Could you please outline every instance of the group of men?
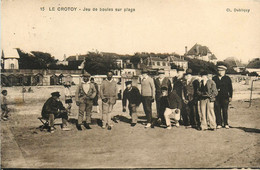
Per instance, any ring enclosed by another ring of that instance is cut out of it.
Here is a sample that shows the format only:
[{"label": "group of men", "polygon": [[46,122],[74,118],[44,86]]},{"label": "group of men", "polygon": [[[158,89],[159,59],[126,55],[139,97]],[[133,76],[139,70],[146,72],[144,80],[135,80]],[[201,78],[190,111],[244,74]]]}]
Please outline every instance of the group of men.
[{"label": "group of men", "polygon": [[[126,88],[123,93],[122,106],[122,111],[125,112],[128,104],[129,113],[132,118],[131,126],[136,126],[138,118],[137,113],[137,107],[142,103],[144,112],[146,116],[147,122],[144,128],[153,128],[155,125],[164,126],[168,129],[172,128],[170,117],[173,113],[175,126],[178,127],[182,122],[185,127],[193,127],[199,130],[215,130],[222,127],[229,128],[228,121],[228,105],[232,98],[233,89],[231,80],[225,73],[227,68],[222,65],[218,67],[218,74],[211,80],[206,72],[201,72],[201,77],[197,78],[192,78],[192,70],[188,69],[182,78],[174,79],[172,84],[169,78],[165,77],[165,74],[163,70],[158,71],[158,78],[153,79],[148,74],[148,70],[142,70],[141,82],[141,91],[136,87],[132,85],[132,81],[126,81]],[[77,87],[75,98],[76,104],[79,108],[78,120],[76,126],[80,132],[82,129],[82,125],[84,125],[86,129],[91,129],[90,125],[91,121],[91,113],[93,105],[93,101],[100,97],[102,101],[102,128],[105,129],[111,130],[113,125],[111,113],[117,100],[117,82],[113,78],[113,72],[107,72],[107,78],[102,83],[99,90],[90,80],[91,75],[85,71],[83,74],[83,80]],[[54,119],[60,117],[63,119],[63,130],[71,130],[67,126],[67,121],[68,117],[65,109],[59,100],[60,92],[53,92],[51,98],[47,100],[42,109],[42,116],[49,120],[50,124],[50,131],[53,132]],[[156,102],[157,114],[155,117],[152,113],[152,103]],[[86,119],[83,122],[84,114]]]},{"label": "group of men", "polygon": [[[148,70],[142,70],[141,87],[141,92],[140,94],[138,88],[132,86],[131,81],[126,82],[126,88],[123,94],[123,112],[126,112],[126,101],[128,100],[129,104],[128,106],[130,115],[132,116],[132,126],[135,126],[137,121],[136,108],[141,102],[147,119],[146,128],[154,127],[155,125],[164,126],[168,129],[173,128],[170,119],[170,115],[172,114],[174,118],[176,127],[180,127],[180,122],[187,128],[192,127],[198,130],[215,130],[224,127],[229,130],[228,117],[228,109],[229,103],[232,99],[233,91],[232,82],[229,76],[226,75],[227,68],[223,65],[218,65],[218,74],[212,78],[212,74],[207,73],[206,71],[202,71],[196,78],[192,76],[192,70],[188,69],[182,78],[174,78],[173,85],[168,77],[165,77],[165,74],[163,70],[158,71],[158,77],[154,79],[148,76]],[[152,104],[155,100],[157,115],[153,117],[152,110]]]}]

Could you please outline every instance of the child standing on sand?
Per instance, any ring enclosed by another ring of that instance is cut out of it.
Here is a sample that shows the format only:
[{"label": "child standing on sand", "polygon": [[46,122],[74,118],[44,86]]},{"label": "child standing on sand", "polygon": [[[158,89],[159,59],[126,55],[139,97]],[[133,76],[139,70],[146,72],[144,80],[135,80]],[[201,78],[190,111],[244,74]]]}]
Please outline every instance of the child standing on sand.
[{"label": "child standing on sand", "polygon": [[1,116],[2,120],[6,121],[7,119],[8,121],[8,114],[10,110],[7,105],[7,97],[6,99],[7,94],[7,90],[3,90],[2,92],[1,101],[1,105],[2,115]]},{"label": "child standing on sand", "polygon": [[72,99],[72,96],[70,88],[71,86],[70,82],[66,82],[64,85],[65,89],[64,94],[65,92],[65,103],[69,106],[67,107],[68,115],[71,115]]}]

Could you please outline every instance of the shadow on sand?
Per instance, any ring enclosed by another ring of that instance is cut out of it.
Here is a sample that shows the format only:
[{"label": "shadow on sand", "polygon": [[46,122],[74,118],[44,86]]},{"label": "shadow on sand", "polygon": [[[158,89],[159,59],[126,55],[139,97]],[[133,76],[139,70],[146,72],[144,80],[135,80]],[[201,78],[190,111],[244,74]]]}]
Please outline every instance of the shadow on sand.
[{"label": "shadow on sand", "polygon": [[260,129],[251,128],[243,127],[229,127],[231,128],[235,128],[241,130],[245,131],[243,132],[254,133],[260,133]]}]

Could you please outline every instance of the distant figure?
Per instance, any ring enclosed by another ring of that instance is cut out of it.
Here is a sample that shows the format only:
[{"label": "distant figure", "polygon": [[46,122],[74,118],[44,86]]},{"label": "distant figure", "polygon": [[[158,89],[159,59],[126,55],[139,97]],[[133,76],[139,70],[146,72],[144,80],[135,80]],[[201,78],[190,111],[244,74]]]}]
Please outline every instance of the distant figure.
[{"label": "distant figure", "polygon": [[132,127],[136,125],[138,117],[137,114],[137,107],[140,105],[141,101],[141,95],[138,88],[134,86],[132,86],[132,81],[126,81],[126,88],[123,93],[123,98],[122,102],[123,108],[123,112],[126,112],[126,104],[128,99],[128,107],[131,118],[132,116],[132,121],[131,125]]},{"label": "distant figure", "polygon": [[166,121],[167,129],[171,129],[170,115],[173,114],[174,116],[175,123],[176,127],[179,127],[180,114],[180,110],[182,106],[182,102],[180,97],[177,94],[175,90],[174,90],[169,93],[168,92],[167,93],[168,89],[167,87],[163,87],[161,88],[162,92],[161,107],[165,108],[164,116]]},{"label": "distant figure", "polygon": [[22,93],[25,93],[26,92],[26,88],[24,86],[22,89]]},{"label": "distant figure", "polygon": [[96,91],[96,95],[93,100],[93,106],[96,106],[96,112],[99,113],[100,112],[98,102],[99,95],[99,91],[98,84],[95,82],[93,77],[91,77],[90,81],[95,87]]},{"label": "distant figure", "polygon": [[7,96],[7,90],[3,90],[2,92],[1,101],[1,111],[2,109],[1,119],[5,121],[8,120],[8,114],[10,111],[9,107],[8,109],[8,104],[6,96]]},{"label": "distant figure", "polygon": [[155,90],[156,88],[155,93],[156,104],[157,112],[158,122],[161,123],[165,124],[164,113],[164,111],[160,106],[161,101],[160,100],[162,96],[162,92],[161,88],[164,86],[165,87],[167,87],[168,91],[168,95],[172,90],[171,82],[166,76],[165,78],[165,74],[164,70],[160,70],[158,71],[159,77],[155,79],[154,78]]},{"label": "distant figure", "polygon": [[76,126],[79,131],[83,130],[82,129],[81,127],[83,124],[83,118],[85,113],[86,121],[84,121],[84,125],[86,129],[91,129],[91,127],[89,126],[91,122],[91,114],[93,103],[93,99],[95,98],[96,94],[96,89],[94,85],[90,82],[90,76],[91,76],[88,72],[84,72],[83,75],[83,82],[78,85],[75,96],[76,104],[79,108],[78,121]]},{"label": "distant figure", "polygon": [[199,94],[200,103],[201,117],[200,116],[201,124],[201,130],[207,130],[209,125],[209,130],[216,130],[216,121],[214,109],[214,102],[216,97],[218,93],[215,82],[212,80],[208,79],[206,70],[201,73],[202,79],[200,83],[200,87],[198,92]]},{"label": "distant figure", "polygon": [[142,100],[143,108],[146,115],[147,120],[147,124],[146,124],[145,128],[148,128],[153,127],[152,114],[152,103],[154,102],[155,96],[155,89],[154,82],[152,78],[148,76],[148,70],[144,69],[145,70],[142,70],[141,90]]},{"label": "distant figure", "polygon": [[33,92],[32,87],[29,87],[28,90],[29,93],[33,93],[34,91]]},{"label": "distant figure", "polygon": [[64,88],[65,100],[65,104],[69,105],[67,107],[68,115],[71,115],[71,109],[73,101],[72,100],[72,94],[70,89],[71,85],[70,82],[66,82],[64,85],[65,90]]},{"label": "distant figure", "polygon": [[49,130],[52,134],[54,131],[54,119],[58,118],[62,118],[62,130],[66,131],[71,130],[68,126],[68,117],[67,112],[61,101],[59,100],[60,94],[59,92],[54,92],[50,94],[53,96],[49,98],[44,104],[42,109],[42,113],[41,113],[43,118],[48,119],[49,119]]},{"label": "distant figure", "polygon": [[[117,82],[112,79],[113,75],[113,74],[110,70],[107,74],[107,78],[104,80],[103,81],[100,88],[100,96],[102,100],[102,119],[103,123],[102,127],[104,130],[107,126],[108,131],[112,129],[111,114],[113,107],[116,103],[117,95]],[[115,119],[114,121],[117,123],[117,122]]]},{"label": "distant figure", "polygon": [[[218,90],[218,94],[216,98],[215,105],[215,110],[217,127],[218,129],[222,128],[223,122],[226,129],[229,129],[228,118],[228,108],[229,104],[232,100],[233,93],[233,89],[232,82],[229,76],[226,75],[226,73],[227,67],[226,67],[223,65],[219,65],[218,68],[218,76],[213,77],[213,79],[216,84],[217,90]],[[223,114],[223,117],[222,119],[222,115]],[[222,110],[222,114],[221,114],[221,112]]]}]

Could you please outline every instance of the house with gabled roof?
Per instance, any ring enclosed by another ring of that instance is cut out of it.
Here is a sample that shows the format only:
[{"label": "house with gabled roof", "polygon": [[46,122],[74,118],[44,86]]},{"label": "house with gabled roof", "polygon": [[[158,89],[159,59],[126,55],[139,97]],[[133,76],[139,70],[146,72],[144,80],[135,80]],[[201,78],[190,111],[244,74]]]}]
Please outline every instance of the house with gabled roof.
[{"label": "house with gabled roof", "polygon": [[20,57],[16,48],[11,48],[9,49],[2,49],[1,64],[1,69],[5,69],[10,70],[10,69],[12,70],[19,69],[19,63],[18,61]]},{"label": "house with gabled roof", "polygon": [[196,43],[189,51],[186,51],[185,56],[190,57],[188,58],[198,59],[210,62],[213,62],[215,65],[217,61],[217,57],[211,52],[207,46],[203,46],[199,44]]}]

